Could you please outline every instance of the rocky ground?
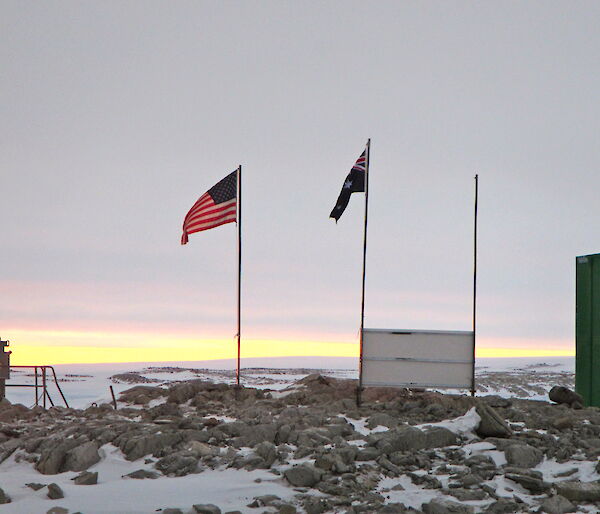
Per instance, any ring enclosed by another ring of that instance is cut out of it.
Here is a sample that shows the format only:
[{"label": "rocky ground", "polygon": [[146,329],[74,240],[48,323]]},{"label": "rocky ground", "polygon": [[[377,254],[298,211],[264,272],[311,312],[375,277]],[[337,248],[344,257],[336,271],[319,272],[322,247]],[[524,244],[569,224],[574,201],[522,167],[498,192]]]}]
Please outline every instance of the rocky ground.
[{"label": "rocky ground", "polygon": [[[103,480],[94,469],[110,447],[139,467],[121,480],[159,481],[163,476],[178,477],[229,470],[265,470],[274,480],[265,481],[260,495],[250,499],[241,512],[293,514],[297,513],[421,512],[432,513],[600,512],[600,408],[576,409],[546,402],[488,396],[480,398],[401,389],[366,389],[360,409],[355,402],[356,381],[312,374],[279,391],[195,380],[162,386],[150,383],[134,386],[120,394],[118,411],[107,403],[82,410],[56,407],[48,410],[12,405],[5,399],[0,405],[0,462],[28,463],[39,473],[39,481],[23,483],[21,489],[55,500],[47,512],[68,513],[60,502],[65,493],[52,477],[70,471],[74,484],[91,488]],[[200,489],[197,503],[181,505],[175,489],[171,497],[163,499],[162,514],[227,512],[223,506],[203,503]],[[0,503],[10,503],[11,490],[0,491]],[[290,494],[272,494],[271,485],[284,486]],[[85,493],[81,495],[79,511],[86,513]],[[119,377],[134,382],[136,377]]]}]

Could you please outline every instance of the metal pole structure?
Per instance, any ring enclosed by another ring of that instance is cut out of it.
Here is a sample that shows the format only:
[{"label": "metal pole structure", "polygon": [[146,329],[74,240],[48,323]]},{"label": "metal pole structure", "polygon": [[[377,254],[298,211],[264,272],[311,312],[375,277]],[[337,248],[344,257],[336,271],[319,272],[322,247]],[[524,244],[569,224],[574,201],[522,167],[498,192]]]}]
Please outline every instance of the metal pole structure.
[{"label": "metal pole structure", "polygon": [[476,305],[477,283],[477,228],[478,206],[478,174],[474,176],[475,182],[475,192],[474,215],[474,243],[473,274],[473,288],[472,323],[473,337],[472,360],[473,360],[472,367],[472,378],[471,395],[475,396],[476,391],[475,380],[475,364],[476,342]]},{"label": "metal pole structure", "polygon": [[35,405],[38,406],[39,402],[39,397],[38,390],[39,386],[38,383],[38,368],[39,367],[35,366]]},{"label": "metal pole structure", "polygon": [[43,408],[46,409],[46,390],[47,392],[46,386],[47,388],[46,381],[46,368],[42,366],[41,368],[42,370],[42,374],[43,394]]},{"label": "metal pole structure", "polygon": [[371,141],[369,137],[366,145],[365,166],[365,200],[364,223],[363,254],[362,281],[361,311],[360,330],[360,346],[359,369],[359,382],[357,392],[357,405],[360,406],[362,397],[362,380],[363,358],[363,342],[364,322],[365,300],[366,257],[367,243],[368,204],[369,182],[370,145]]},{"label": "metal pole structure", "polygon": [[242,166],[239,164],[237,176],[237,223],[238,235],[237,239],[238,245],[238,271],[237,294],[237,362],[236,383],[239,388],[240,385],[240,368],[241,346],[241,278],[242,256],[241,220],[242,208],[242,182],[241,178],[242,170]]}]

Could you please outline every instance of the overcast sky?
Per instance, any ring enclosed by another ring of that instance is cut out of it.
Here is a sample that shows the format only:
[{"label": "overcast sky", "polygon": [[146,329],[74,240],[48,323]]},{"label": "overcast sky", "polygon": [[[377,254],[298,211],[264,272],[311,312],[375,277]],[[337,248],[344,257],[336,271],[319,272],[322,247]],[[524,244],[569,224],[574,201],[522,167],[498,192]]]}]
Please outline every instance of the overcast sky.
[{"label": "overcast sky", "polygon": [[480,175],[479,334],[481,346],[574,349],[575,255],[600,252],[600,203],[599,2],[577,2],[221,1],[0,2],[0,335],[14,338],[21,331],[127,332],[229,339],[235,331],[236,233],[233,223],[191,237],[188,246],[179,245],[183,216],[199,196],[241,163],[244,171],[244,213],[243,315],[245,335],[254,339],[355,341],[359,323],[364,195],[355,193],[338,225],[328,218],[344,179],[368,138],[372,138],[366,312],[366,326],[377,328],[469,329],[471,324],[473,175]]}]

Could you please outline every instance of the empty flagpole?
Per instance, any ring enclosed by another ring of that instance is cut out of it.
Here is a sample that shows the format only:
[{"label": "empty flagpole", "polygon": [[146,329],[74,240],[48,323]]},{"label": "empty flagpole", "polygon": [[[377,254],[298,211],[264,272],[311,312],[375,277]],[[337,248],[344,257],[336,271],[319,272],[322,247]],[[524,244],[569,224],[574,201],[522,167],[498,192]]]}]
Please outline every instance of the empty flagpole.
[{"label": "empty flagpole", "polygon": [[472,354],[472,378],[471,395],[475,396],[476,389],[475,382],[475,364],[476,342],[476,304],[477,282],[477,227],[478,205],[478,174],[474,176],[475,182],[475,192],[474,215],[474,237],[473,280],[473,294],[472,317],[473,343]]},{"label": "empty flagpole", "polygon": [[237,299],[237,363],[236,382],[238,387],[240,384],[240,368],[241,346],[241,277],[242,255],[241,221],[242,209],[242,182],[241,178],[242,170],[242,166],[239,164],[237,176],[237,222],[238,264]]},{"label": "empty flagpole", "polygon": [[365,174],[365,199],[364,228],[363,251],[362,284],[361,309],[360,332],[360,346],[359,369],[359,381],[357,393],[357,403],[359,406],[361,402],[362,388],[363,351],[364,312],[365,310],[365,289],[366,267],[367,234],[368,218],[368,205],[369,183],[370,146],[371,139],[369,138],[366,145]]}]

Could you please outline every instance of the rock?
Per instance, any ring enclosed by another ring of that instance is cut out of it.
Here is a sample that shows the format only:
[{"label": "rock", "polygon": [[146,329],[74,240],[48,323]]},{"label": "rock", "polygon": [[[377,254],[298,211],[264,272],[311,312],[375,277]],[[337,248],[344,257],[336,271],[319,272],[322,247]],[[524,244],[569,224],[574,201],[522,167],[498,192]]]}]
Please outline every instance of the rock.
[{"label": "rock", "polygon": [[338,474],[348,473],[354,471],[354,465],[346,463],[345,459],[338,453],[329,453],[318,456],[315,460],[315,467]]},{"label": "rock", "polygon": [[68,509],[63,507],[57,506],[51,508],[45,513],[48,514],[68,514]]},{"label": "rock", "polygon": [[469,487],[477,485],[478,487],[483,481],[483,477],[476,473],[468,473],[459,479],[459,483],[464,487]]},{"label": "rock", "polygon": [[476,429],[476,434],[483,438],[492,437],[506,438],[512,436],[512,431],[508,425],[492,407],[482,402],[479,402],[476,407],[476,411],[481,419]]},{"label": "rock", "polygon": [[506,408],[510,407],[513,403],[511,399],[501,397],[497,395],[489,395],[487,396],[481,397],[481,400],[491,407],[494,408]]},{"label": "rock", "polygon": [[217,506],[213,504],[196,504],[192,506],[194,510],[197,514],[221,514],[221,509]]},{"label": "rock", "polygon": [[270,468],[275,461],[277,456],[276,446],[272,443],[267,441],[263,441],[255,446],[254,450],[258,456],[259,456],[264,460],[266,468]]},{"label": "rock", "polygon": [[60,469],[72,471],[83,471],[100,461],[100,456],[98,452],[98,445],[94,442],[90,441],[76,447],[66,453],[64,466]]},{"label": "rock", "polygon": [[189,452],[181,451],[166,456],[157,461],[155,465],[156,469],[167,475],[179,477],[198,472],[198,458]]},{"label": "rock", "polygon": [[512,466],[523,468],[533,468],[543,460],[543,453],[538,449],[528,445],[511,445],[505,449],[505,454],[507,462]]},{"label": "rock", "polygon": [[260,496],[254,497],[252,502],[246,506],[250,508],[256,508],[264,506],[269,506],[276,502],[281,500],[280,496],[274,495],[264,495]]},{"label": "rock", "polygon": [[47,494],[48,498],[53,499],[60,499],[64,498],[64,494],[61,488],[55,483],[52,483],[48,485],[48,492]]},{"label": "rock", "polygon": [[0,488],[0,504],[6,504],[11,502],[11,498]]},{"label": "rock", "polygon": [[279,514],[297,514],[297,509],[292,505],[284,503],[283,503],[278,506],[277,505],[278,513]]},{"label": "rock", "polygon": [[399,422],[397,417],[393,417],[386,413],[376,413],[369,417],[368,421],[366,426],[370,429],[374,429],[378,426],[384,426],[388,428],[392,428],[397,426]]},{"label": "rock", "polygon": [[541,504],[540,511],[549,514],[561,514],[573,512],[577,510],[576,508],[569,500],[562,496],[556,495],[545,499]]},{"label": "rock", "polygon": [[308,498],[303,502],[303,506],[307,514],[320,514],[328,511],[330,507],[326,499],[322,498]]},{"label": "rock", "polygon": [[541,494],[546,491],[550,490],[550,484],[538,478],[533,477],[525,475],[507,473],[504,477],[515,482],[519,484],[533,494]]},{"label": "rock", "polygon": [[594,482],[583,483],[579,481],[564,481],[562,482],[556,482],[554,485],[558,494],[568,499],[576,502],[587,501],[591,502],[600,501],[600,483]]},{"label": "rock", "polygon": [[207,457],[211,457],[219,455],[219,448],[199,441],[193,440],[195,441],[191,441],[187,447],[188,451],[194,454],[200,458]]},{"label": "rock", "polygon": [[355,458],[356,461],[368,461],[375,460],[381,455],[381,451],[374,447],[367,447],[358,451]]},{"label": "rock", "polygon": [[402,470],[396,465],[391,462],[386,458],[382,455],[377,461],[380,467],[392,473],[393,476],[399,476],[402,474]]},{"label": "rock", "polygon": [[550,389],[548,395],[550,400],[556,403],[561,404],[566,404],[572,407],[577,407],[581,408],[583,404],[583,400],[582,396],[566,387],[562,386],[555,386]]},{"label": "rock", "polygon": [[60,473],[66,454],[66,450],[60,445],[58,447],[48,450],[42,451],[40,458],[35,467],[38,472],[48,475]]},{"label": "rock", "polygon": [[46,486],[46,484],[36,483],[27,483],[26,486],[34,490],[35,491],[39,490]]},{"label": "rock", "polygon": [[[561,472],[556,473],[553,475],[555,478],[566,477],[570,476],[578,472],[579,470],[578,468],[574,467]],[[596,470],[598,473],[598,466],[596,466]],[[600,465],[600,460],[599,463]]]},{"label": "rock", "polygon": [[426,489],[442,489],[442,483],[436,478],[427,474],[422,475],[411,472],[409,472],[405,475],[407,475],[415,485],[422,485]]},{"label": "rock", "polygon": [[512,500],[505,498],[501,498],[496,501],[487,507],[484,512],[487,514],[513,514],[521,511],[519,504]]},{"label": "rock", "polygon": [[84,471],[77,476],[73,480],[76,485],[96,485],[98,482],[98,472],[92,472]]},{"label": "rock", "polygon": [[573,427],[573,419],[570,417],[562,417],[553,421],[553,423],[552,423],[555,428],[559,430],[563,430],[568,429]]},{"label": "rock", "polygon": [[178,508],[166,508],[161,511],[161,514],[184,514],[182,510]]},{"label": "rock", "polygon": [[115,441],[121,450],[126,456],[127,460],[132,461],[136,460],[146,455],[155,453],[166,448],[172,447],[181,442],[183,435],[173,431],[162,433],[148,434],[131,436],[128,434],[124,434]]},{"label": "rock", "polygon": [[317,470],[313,465],[306,464],[294,466],[284,471],[284,475],[290,484],[297,487],[312,487],[318,483],[321,477],[321,472]]},{"label": "rock", "polygon": [[487,496],[486,492],[480,489],[472,489],[456,488],[448,490],[447,494],[452,496],[462,502],[466,501],[479,500],[484,500]]},{"label": "rock", "polygon": [[123,476],[128,478],[137,479],[158,479],[161,475],[155,471],[140,469]]},{"label": "rock", "polygon": [[413,427],[403,427],[396,430],[391,430],[383,435],[376,444],[376,447],[389,454],[396,451],[412,451],[425,448],[427,443],[426,434],[422,431]]},{"label": "rock", "polygon": [[405,505],[401,503],[391,503],[386,505],[385,505],[378,509],[378,513],[389,514],[403,514],[407,512]]},{"label": "rock", "polygon": [[460,503],[441,498],[434,498],[428,503],[422,505],[423,511],[427,514],[470,514],[474,513],[474,508],[468,505],[464,505]]},{"label": "rock", "polygon": [[438,448],[457,445],[459,441],[458,435],[443,427],[433,427],[425,432],[426,438],[426,448]]}]

